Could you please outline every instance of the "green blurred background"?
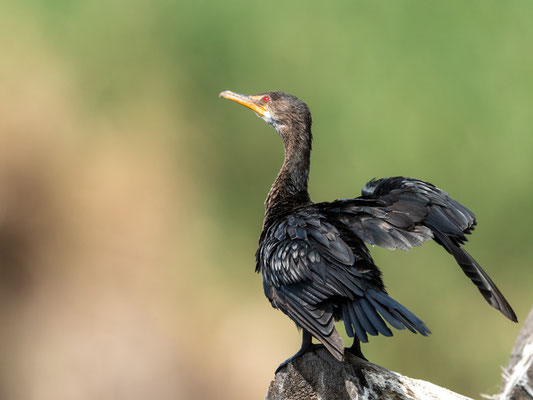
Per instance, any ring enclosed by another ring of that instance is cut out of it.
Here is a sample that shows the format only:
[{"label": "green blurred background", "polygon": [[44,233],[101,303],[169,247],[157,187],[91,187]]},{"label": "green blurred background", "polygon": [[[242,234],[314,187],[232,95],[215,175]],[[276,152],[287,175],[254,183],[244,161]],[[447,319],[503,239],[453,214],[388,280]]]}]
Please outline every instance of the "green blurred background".
[{"label": "green blurred background", "polygon": [[[533,199],[533,4],[529,1],[299,1],[289,2],[201,1],[9,1],[0,4],[0,399],[262,399],[277,364],[296,351],[301,339],[293,324],[264,299],[260,277],[254,273],[254,254],[262,222],[264,199],[282,161],[282,144],[272,129],[247,110],[216,96],[227,88],[244,94],[281,89],[303,98],[313,111],[315,140],[309,189],[315,202],[355,196],[369,178],[404,174],[431,181],[474,210],[480,223],[468,249],[488,271],[523,320],[533,303],[531,293],[531,207]],[[398,331],[393,338],[376,337],[362,349],[370,360],[400,373],[434,382],[471,397],[498,392],[501,369],[506,363],[519,328],[490,308],[449,256],[433,243],[408,253],[371,249],[392,295],[422,318],[434,333],[427,338]]]}]

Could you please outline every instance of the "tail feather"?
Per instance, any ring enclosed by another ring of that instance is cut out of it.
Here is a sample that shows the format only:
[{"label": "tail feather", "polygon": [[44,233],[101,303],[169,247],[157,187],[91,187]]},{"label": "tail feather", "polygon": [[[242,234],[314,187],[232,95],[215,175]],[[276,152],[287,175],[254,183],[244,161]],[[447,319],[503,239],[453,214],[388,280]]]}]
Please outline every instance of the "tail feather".
[{"label": "tail feather", "polygon": [[346,331],[350,337],[357,337],[358,340],[364,343],[368,343],[368,338],[367,334],[365,330],[359,322],[351,303],[344,303],[342,306],[343,314],[343,318],[346,329]]},{"label": "tail feather", "polygon": [[346,332],[349,337],[353,338],[355,335],[354,328],[353,330],[353,325],[348,308],[348,304],[344,303],[343,305],[342,303],[342,310],[343,320],[345,327]]},{"label": "tail feather", "polygon": [[406,328],[415,333],[419,333],[425,336],[431,332],[423,322],[410,311],[383,292],[375,289],[370,289],[365,292],[365,297],[356,300],[352,302],[348,302],[342,305],[342,312],[345,326],[347,332],[350,337],[355,337],[361,342],[367,342],[368,338],[367,333],[371,335],[377,335],[379,332],[385,336],[392,336],[392,332],[385,322],[386,321],[395,328],[401,330]]},{"label": "tail feather", "polygon": [[393,310],[390,312],[371,297],[367,298],[370,302],[376,309],[386,320],[390,324],[395,328],[399,330],[405,329],[404,320],[399,317],[398,313]]},{"label": "tail feather", "polygon": [[[402,322],[404,326],[414,333],[419,333],[426,336],[432,332],[429,329],[422,320],[421,320],[404,306],[393,299],[385,293],[377,290],[368,290],[368,297],[379,303],[389,311],[393,315]],[[382,315],[386,318],[388,316]],[[392,325],[391,321],[388,322]]]},{"label": "tail feather", "polygon": [[378,335],[378,331],[375,328],[373,324],[371,324],[363,310],[357,299],[356,301],[352,302],[350,307],[354,312],[352,316],[353,321],[357,323],[363,330],[367,332],[371,335],[374,336]]},{"label": "tail feather", "polygon": [[366,298],[361,298],[360,303],[365,314],[369,319],[372,324],[378,332],[385,336],[389,337],[393,335],[391,331],[373,306],[369,302]]}]

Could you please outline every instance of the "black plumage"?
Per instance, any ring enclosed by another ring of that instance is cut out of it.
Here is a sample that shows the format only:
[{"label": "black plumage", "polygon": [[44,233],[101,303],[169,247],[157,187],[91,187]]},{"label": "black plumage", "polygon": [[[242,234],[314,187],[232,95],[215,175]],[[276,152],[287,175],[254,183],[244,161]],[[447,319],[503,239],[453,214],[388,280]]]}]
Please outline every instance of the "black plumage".
[{"label": "black plumage", "polygon": [[448,251],[479,290],[488,303],[512,321],[517,321],[514,311],[484,270],[462,247],[476,224],[475,216],[471,211],[430,183],[410,178],[400,177],[372,180],[365,185],[361,197],[314,204],[310,199],[307,188],[312,137],[311,130],[311,115],[305,103],[294,96],[281,92],[269,92],[252,96],[245,96],[223,91],[221,96],[238,102],[250,108],[276,129],[283,141],[285,150],[284,163],[265,201],[265,220],[256,256],[256,271],[262,273],[264,290],[273,307],[279,309],[291,318],[303,331],[302,347],[290,360],[302,354],[311,347],[311,338],[316,337],[338,361],[344,359],[344,345],[334,326],[335,320],[343,320],[347,335],[354,338],[354,345],[349,350],[362,358],[359,342],[368,342],[368,335],[393,336],[388,324],[397,329],[406,329],[426,336],[430,331],[422,321],[387,294],[379,270],[374,263],[365,243],[391,249],[408,250],[430,239],[434,240]]}]

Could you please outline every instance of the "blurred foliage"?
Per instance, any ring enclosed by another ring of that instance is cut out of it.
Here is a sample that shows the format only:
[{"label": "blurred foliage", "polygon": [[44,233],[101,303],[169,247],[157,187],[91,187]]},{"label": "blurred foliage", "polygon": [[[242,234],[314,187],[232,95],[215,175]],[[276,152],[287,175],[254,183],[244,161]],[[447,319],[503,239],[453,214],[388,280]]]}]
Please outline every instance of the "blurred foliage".
[{"label": "blurred foliage", "polygon": [[[313,111],[315,136],[310,188],[314,201],[355,196],[369,178],[396,175],[413,176],[437,184],[476,212],[479,224],[468,250],[481,262],[523,319],[531,307],[531,282],[530,207],[533,201],[533,23],[533,3],[526,1],[347,1],[246,2],[239,0],[182,2],[27,0],[0,4],[0,251],[0,314],[5,357],[0,370],[0,398],[103,398],[262,398],[276,365],[298,348],[299,335],[289,319],[274,311],[263,296],[260,277],[253,273],[255,248],[261,227],[264,199],[283,157],[278,135],[246,109],[216,98],[225,89],[248,94],[281,89],[303,98]],[[394,338],[375,337],[363,350],[370,360],[408,375],[428,380],[469,396],[498,392],[500,366],[505,364],[519,329],[488,307],[451,258],[432,243],[408,254],[372,249],[392,296],[419,315],[434,332],[428,339],[398,331]]]}]

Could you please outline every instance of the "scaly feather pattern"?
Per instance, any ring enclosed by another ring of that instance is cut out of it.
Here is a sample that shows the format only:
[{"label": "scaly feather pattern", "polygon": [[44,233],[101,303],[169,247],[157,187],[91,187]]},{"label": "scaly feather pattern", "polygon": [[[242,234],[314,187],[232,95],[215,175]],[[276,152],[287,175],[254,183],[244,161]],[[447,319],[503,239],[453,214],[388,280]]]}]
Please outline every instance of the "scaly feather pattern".
[{"label": "scaly feather pattern", "polygon": [[[335,319],[343,319],[348,335],[364,342],[369,341],[366,334],[392,336],[392,332],[386,322],[398,329],[406,329],[426,335],[431,332],[421,320],[387,295],[383,286],[380,275],[364,245],[353,235],[345,241],[341,232],[333,225],[313,205],[295,211],[288,215],[277,218],[264,228],[257,254],[257,270],[262,273],[265,292],[274,307],[283,311],[299,326],[305,329],[322,342],[337,359],[343,359],[344,346],[335,329],[334,324]],[[361,248],[350,247],[349,243],[357,243]]]}]

